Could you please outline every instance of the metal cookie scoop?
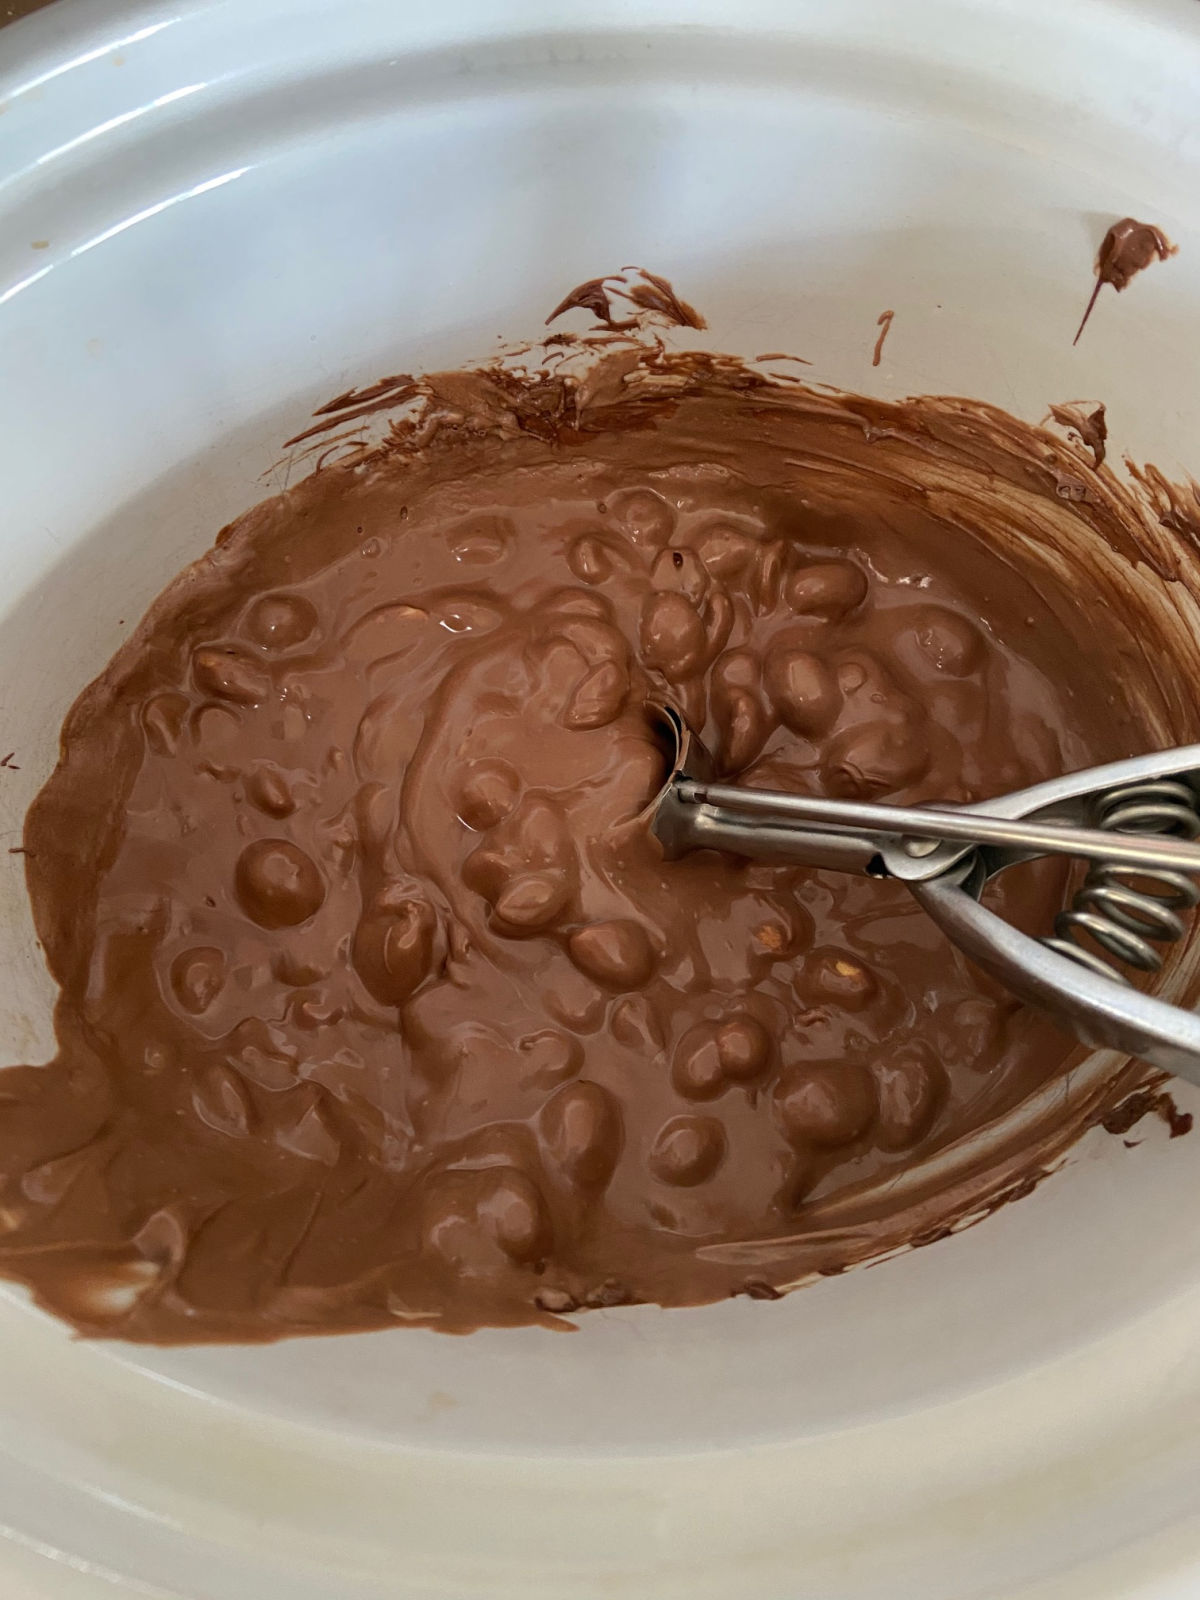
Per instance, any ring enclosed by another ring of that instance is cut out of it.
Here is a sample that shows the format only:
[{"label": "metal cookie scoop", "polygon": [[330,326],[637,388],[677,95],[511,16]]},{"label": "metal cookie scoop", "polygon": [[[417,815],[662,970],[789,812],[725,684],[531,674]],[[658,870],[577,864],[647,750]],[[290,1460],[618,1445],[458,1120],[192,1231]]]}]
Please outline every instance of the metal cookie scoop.
[{"label": "metal cookie scoop", "polygon": [[[669,859],[705,847],[751,857],[903,880],[924,910],[958,947],[1017,996],[1039,1007],[1087,1045],[1113,1047],[1200,1084],[1200,1016],[1131,987],[1118,963],[1153,972],[1162,967],[1160,949],[1186,933],[1185,914],[1200,902],[1200,843],[1200,745],[1191,745],[1093,768],[975,805],[903,807],[742,788],[713,781],[709,754],[674,706],[651,707],[652,720],[671,753],[670,775],[650,809],[650,825]],[[1019,931],[978,902],[985,883],[1012,864],[1053,853],[1080,858],[1091,863],[1082,886],[1055,922],[1054,937],[1038,940]]]}]

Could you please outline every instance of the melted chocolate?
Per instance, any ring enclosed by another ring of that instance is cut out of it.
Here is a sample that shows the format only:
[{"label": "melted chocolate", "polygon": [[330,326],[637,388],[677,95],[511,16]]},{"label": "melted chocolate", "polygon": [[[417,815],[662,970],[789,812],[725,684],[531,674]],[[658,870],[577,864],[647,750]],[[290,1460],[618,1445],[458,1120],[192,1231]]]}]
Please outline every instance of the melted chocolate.
[{"label": "melted chocolate", "polygon": [[881,363],[883,348],[895,316],[895,311],[890,308],[881,313],[877,319],[877,326],[880,330],[875,342],[872,357],[872,367],[878,367]]},{"label": "melted chocolate", "polygon": [[[407,375],[331,403],[323,427],[391,403],[385,443],[358,446],[236,522],[169,588],[66,720],[60,764],[29,813],[25,844],[36,922],[60,990],[57,1060],[0,1076],[0,1269],[83,1332],[146,1340],[246,1339],[416,1323],[460,1330],[642,1300],[679,1306],[739,1292],[762,1300],[906,1241],[942,1238],[959,1219],[1031,1188],[1047,1159],[1139,1082],[1135,1069],[1090,1092],[1056,1095],[1049,1123],[996,1146],[1006,1114],[1067,1071],[1080,1052],[967,965],[898,886],[701,854],[667,865],[639,817],[664,775],[641,708],[651,694],[674,697],[732,777],[819,793],[965,802],[1200,731],[1177,673],[1157,673],[1146,571],[1174,561],[1172,535],[1070,447],[981,404],[931,398],[892,405],[777,382],[732,360],[602,341],[546,370]],[[997,883],[997,908],[1029,929],[1046,932],[1067,888],[1059,866],[1042,862]],[[1063,499],[1065,468],[1088,492]]]},{"label": "melted chocolate", "polygon": [[1090,317],[1102,286],[1109,284],[1118,292],[1123,291],[1135,275],[1157,261],[1164,261],[1177,251],[1159,228],[1127,217],[1113,224],[1106,233],[1099,249],[1095,265],[1096,281],[1073,342],[1077,343]]},{"label": "melted chocolate", "polygon": [[1082,402],[1072,402],[1066,404],[1050,406],[1050,411],[1054,420],[1077,436],[1081,443],[1092,452],[1094,468],[1099,469],[1105,460],[1108,434],[1105,405],[1101,404],[1090,404]]},{"label": "melted chocolate", "polygon": [[[546,319],[547,325],[569,310],[577,308],[587,310],[605,327],[611,330],[628,330],[654,320],[666,326],[687,327],[701,331],[707,325],[697,311],[679,297],[668,280],[641,268],[627,267],[621,273],[588,280],[569,292]],[[633,310],[628,318],[619,320],[613,315],[613,300],[624,300]]]}]

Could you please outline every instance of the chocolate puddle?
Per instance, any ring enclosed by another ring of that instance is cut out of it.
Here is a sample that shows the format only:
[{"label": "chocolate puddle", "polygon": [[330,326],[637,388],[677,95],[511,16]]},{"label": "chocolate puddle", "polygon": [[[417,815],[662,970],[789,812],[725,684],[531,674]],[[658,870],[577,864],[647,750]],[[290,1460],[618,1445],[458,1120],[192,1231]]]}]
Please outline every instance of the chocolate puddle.
[{"label": "chocolate puddle", "polygon": [[[1165,515],[1165,480],[1127,489],[1083,447],[972,401],[931,397],[895,404],[807,388],[716,355],[674,353],[632,337],[557,335],[521,366],[388,379],[325,407],[320,471],[236,521],[167,591],[66,719],[60,764],[29,812],[24,847],[37,926],[60,989],[57,1060],[0,1074],[0,1269],[84,1333],[153,1341],[244,1340],[418,1323],[457,1331],[642,1300],[682,1306],[741,1292],[759,1298],[950,1228],[1032,1185],[1054,1157],[1143,1083],[1139,1067],[1079,1069],[1081,1051],[966,965],[898,886],[700,855],[667,865],[635,819],[663,774],[640,707],[666,689],[740,781],[913,801],[974,799],[1200,734],[1193,697],[1195,546]],[[999,881],[997,908],[1032,931],[1046,931],[1067,890],[1061,867],[1043,862]],[[336,437],[369,414],[387,430],[377,444]]]}]

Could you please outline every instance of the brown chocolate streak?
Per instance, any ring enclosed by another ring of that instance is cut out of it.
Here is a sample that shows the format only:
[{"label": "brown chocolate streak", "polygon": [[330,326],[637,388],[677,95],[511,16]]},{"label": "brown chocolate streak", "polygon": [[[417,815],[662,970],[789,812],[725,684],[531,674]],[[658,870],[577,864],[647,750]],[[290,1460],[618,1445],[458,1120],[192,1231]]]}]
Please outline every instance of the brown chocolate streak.
[{"label": "brown chocolate streak", "polygon": [[1103,404],[1091,404],[1084,402],[1071,402],[1066,404],[1050,406],[1050,411],[1055,421],[1076,434],[1083,445],[1092,451],[1094,465],[1098,470],[1105,460],[1107,436],[1106,410]]},{"label": "brown chocolate streak", "polygon": [[876,368],[880,365],[884,343],[890,330],[895,314],[894,310],[889,309],[881,313],[877,320],[877,326],[881,329],[875,342],[872,359],[872,366]]},{"label": "brown chocolate streak", "polygon": [[1073,341],[1076,345],[1090,317],[1102,286],[1109,283],[1117,292],[1122,292],[1135,275],[1156,261],[1164,261],[1177,252],[1178,247],[1171,244],[1159,228],[1127,217],[1113,224],[1104,235],[1095,263],[1096,281]]},{"label": "brown chocolate streak", "polygon": [[1101,1119],[1106,1132],[1121,1136],[1149,1115],[1157,1115],[1168,1127],[1171,1139],[1182,1136],[1192,1131],[1194,1119],[1192,1114],[1180,1111],[1169,1092],[1147,1088],[1136,1091]]},{"label": "brown chocolate streak", "polygon": [[[668,280],[639,267],[627,266],[618,273],[588,280],[569,292],[546,319],[547,326],[571,308],[588,310],[609,330],[626,331],[643,325],[648,320],[659,320],[669,325],[702,330],[706,324],[695,309],[679,298]],[[622,299],[634,308],[631,317],[617,321],[612,310],[613,298]]]}]

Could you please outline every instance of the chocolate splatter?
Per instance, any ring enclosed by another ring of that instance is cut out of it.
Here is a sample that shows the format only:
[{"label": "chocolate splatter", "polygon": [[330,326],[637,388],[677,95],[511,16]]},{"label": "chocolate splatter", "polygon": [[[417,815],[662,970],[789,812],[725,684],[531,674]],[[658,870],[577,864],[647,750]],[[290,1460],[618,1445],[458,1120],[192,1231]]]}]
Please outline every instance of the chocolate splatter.
[{"label": "chocolate splatter", "polygon": [[402,374],[384,378],[360,390],[346,391],[318,408],[313,415],[324,420],[297,434],[285,441],[284,448],[290,448],[328,430],[331,418],[340,424],[397,406],[418,395],[417,381],[410,375]]},{"label": "chocolate splatter", "polygon": [[774,1301],[783,1298],[781,1291],[763,1280],[748,1280],[737,1293],[756,1300],[765,1301]]},{"label": "chocolate splatter", "polygon": [[609,293],[605,285],[611,280],[603,277],[586,280],[568,293],[546,319],[547,326],[568,310],[577,308],[589,311],[609,329],[629,325],[615,323],[610,307]]},{"label": "chocolate splatter", "polygon": [[877,320],[877,326],[881,329],[875,342],[871,365],[876,368],[880,365],[884,343],[890,330],[895,314],[894,310],[888,309],[881,313]]},{"label": "chocolate splatter", "polygon": [[701,330],[707,325],[693,307],[679,298],[668,280],[643,269],[625,267],[624,272],[641,272],[645,282],[631,284],[628,292],[630,300],[642,310],[656,313],[674,325]]},{"label": "chocolate splatter", "polygon": [[1109,284],[1118,292],[1123,291],[1135,275],[1156,261],[1164,261],[1178,251],[1158,227],[1127,217],[1113,224],[1104,236],[1095,263],[1096,282],[1073,342],[1077,344],[1091,314],[1102,286]]},{"label": "chocolate splatter", "polygon": [[1200,549],[1200,484],[1189,477],[1180,482],[1174,481],[1152,463],[1138,464],[1128,460],[1126,464],[1131,475],[1142,490],[1147,504],[1152,510],[1159,526],[1180,537],[1193,549]]},{"label": "chocolate splatter", "polygon": [[[567,310],[577,308],[589,311],[610,331],[627,331],[640,325],[644,314],[671,325],[702,330],[707,324],[694,308],[680,298],[667,278],[637,267],[624,267],[620,273],[587,280],[570,291],[546,319],[547,326]],[[613,311],[613,300],[622,300],[634,308],[634,315],[618,320]]]},{"label": "chocolate splatter", "polygon": [[1099,469],[1105,460],[1107,435],[1106,411],[1104,404],[1075,401],[1049,407],[1055,421],[1077,435],[1084,446],[1093,452],[1095,469]]},{"label": "chocolate splatter", "polygon": [[1141,1089],[1130,1095],[1102,1119],[1101,1126],[1110,1134],[1123,1135],[1149,1114],[1157,1115],[1169,1128],[1171,1139],[1183,1136],[1192,1130],[1194,1118],[1192,1113],[1179,1110],[1170,1092]]}]

